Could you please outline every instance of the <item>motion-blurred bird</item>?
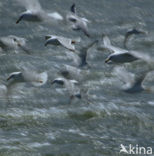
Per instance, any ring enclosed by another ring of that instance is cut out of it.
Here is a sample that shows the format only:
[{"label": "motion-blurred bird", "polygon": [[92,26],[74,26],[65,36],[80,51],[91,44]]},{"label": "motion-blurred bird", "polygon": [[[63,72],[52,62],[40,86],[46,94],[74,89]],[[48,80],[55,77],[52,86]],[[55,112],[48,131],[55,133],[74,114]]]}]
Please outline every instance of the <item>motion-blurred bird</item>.
[{"label": "motion-blurred bird", "polygon": [[133,35],[145,34],[148,33],[142,30],[140,30],[133,28],[133,29],[126,32],[124,40],[124,47],[127,48],[127,45],[126,45],[129,38]]},{"label": "motion-blurred bird", "polygon": [[71,24],[71,28],[74,30],[80,30],[88,37],[90,37],[90,35],[88,31],[88,27],[87,25],[89,22],[90,21],[85,18],[81,17],[79,17],[76,13],[76,8],[74,3],[70,8],[70,12],[71,11],[66,17],[67,21]]},{"label": "motion-blurred bird", "polygon": [[9,88],[13,86],[18,83],[26,83],[24,82],[30,83],[34,86],[41,86],[45,84],[47,82],[48,76],[47,72],[38,73],[34,71],[26,70],[24,70],[21,72],[22,71],[16,72],[11,73],[7,79],[8,82],[7,87]]},{"label": "motion-blurred bird", "polygon": [[87,62],[87,54],[89,49],[99,41],[96,40],[94,41],[93,41],[89,44],[80,48],[80,49],[75,51],[75,53],[68,53],[68,52],[66,53],[67,57],[71,59],[72,61],[72,65],[77,67],[81,67],[82,68],[86,66],[86,67],[90,67],[89,66]]},{"label": "motion-blurred bird", "polygon": [[69,94],[70,98],[70,103],[76,96],[76,98],[81,99],[81,95],[80,90],[76,85],[78,84],[78,81],[74,80],[70,80],[62,77],[61,77],[54,79],[51,83],[51,84],[55,84],[55,83],[60,85],[64,85],[64,86],[67,90]]},{"label": "motion-blurred bird", "polygon": [[134,61],[138,59],[138,57],[134,56],[133,53],[127,50],[116,47],[111,45],[110,39],[106,36],[104,36],[103,39],[104,44],[104,48],[105,48],[113,52],[113,53],[109,55],[105,61],[105,63],[111,63],[109,62],[117,63],[121,63],[130,62]]},{"label": "motion-blurred bird", "polygon": [[30,53],[28,47],[27,49],[26,40],[25,38],[18,37],[14,35],[8,35],[10,36],[5,36],[0,38],[0,46],[2,50],[2,51],[6,51],[15,50],[13,51],[18,52],[19,50],[23,50],[25,52],[29,54]]},{"label": "motion-blurred bird", "polygon": [[42,8],[38,0],[25,0],[23,1],[19,0],[15,0],[24,7],[26,8],[26,11],[21,13],[17,21],[16,22],[17,24],[22,20],[35,22],[39,22],[43,21],[48,22],[52,22],[52,20],[63,20],[63,18],[60,14],[56,12],[50,13],[45,12]]},{"label": "motion-blurred bird", "polygon": [[60,45],[72,51],[75,51],[75,46],[74,45],[79,42],[80,42],[80,38],[78,39],[73,39],[67,38],[60,36],[52,35],[48,35],[46,36],[45,37],[46,41],[45,45],[46,47],[49,43],[50,44],[58,46]]}]

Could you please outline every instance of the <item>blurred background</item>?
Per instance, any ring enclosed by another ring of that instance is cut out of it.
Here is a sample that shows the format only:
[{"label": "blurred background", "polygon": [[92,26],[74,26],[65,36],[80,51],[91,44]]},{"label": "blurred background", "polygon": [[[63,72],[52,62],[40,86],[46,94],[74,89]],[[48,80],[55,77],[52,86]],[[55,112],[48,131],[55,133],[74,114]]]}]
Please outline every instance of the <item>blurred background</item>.
[{"label": "blurred background", "polygon": [[[18,24],[15,23],[21,12],[25,11],[25,8],[21,6],[14,0],[0,0],[0,36],[14,35],[27,39],[27,45],[31,51],[30,56],[21,50],[17,50],[2,51],[0,57],[0,139],[0,155],[5,156],[111,156],[119,155],[120,148],[120,144],[127,146],[130,144],[148,147],[154,147],[154,93],[149,93],[145,92],[134,94],[124,93],[121,89],[122,83],[113,73],[114,65],[105,64],[104,61],[111,52],[105,51],[98,51],[97,46],[93,46],[88,52],[87,61],[91,68],[82,69],[75,67],[70,51],[62,47],[58,47],[50,45],[47,47],[44,46],[45,40],[45,35],[51,34],[74,38],[81,37],[81,42],[76,45],[77,49],[93,41],[93,38],[88,38],[81,32],[71,30],[65,21],[60,22],[42,23],[28,22],[22,21]],[[138,28],[147,31],[147,35],[137,35],[127,42],[128,49],[140,51],[153,56],[154,40],[154,8],[154,0],[143,0],[97,0],[93,1],[89,0],[80,0],[76,1],[68,0],[40,0],[40,4],[45,11],[52,12],[57,11],[65,18],[71,6],[75,1],[78,15],[82,17],[86,17],[90,22],[88,25],[90,33],[97,35],[106,34],[109,36],[113,45],[123,48],[124,35],[129,30],[133,28]],[[4,85],[8,76],[11,72],[19,71],[24,67],[29,68],[40,72],[47,71],[49,80],[44,86],[38,88],[28,84],[20,84],[14,87],[7,98],[3,92]],[[66,89],[57,85],[51,85],[50,82],[57,77],[60,77],[60,70],[65,69],[67,64],[72,69],[71,78],[78,80],[82,93],[82,100],[74,99],[70,105],[69,100],[69,95]],[[135,73],[146,68],[146,64],[142,62],[134,62],[120,65]],[[149,87],[154,86],[154,74],[152,73],[145,78],[144,85]]]}]

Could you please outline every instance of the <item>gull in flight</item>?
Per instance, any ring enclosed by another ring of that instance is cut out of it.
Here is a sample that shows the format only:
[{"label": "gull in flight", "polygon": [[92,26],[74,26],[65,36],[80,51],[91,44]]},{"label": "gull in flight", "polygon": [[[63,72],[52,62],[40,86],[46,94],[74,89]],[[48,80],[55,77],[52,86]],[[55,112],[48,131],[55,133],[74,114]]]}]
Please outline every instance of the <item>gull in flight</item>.
[{"label": "gull in flight", "polygon": [[13,88],[11,87],[19,83],[30,83],[34,86],[38,87],[43,85],[47,82],[48,76],[47,72],[38,73],[34,71],[27,70],[23,70],[22,72],[20,71],[11,73],[7,79],[8,82],[7,87],[8,89]]},{"label": "gull in flight", "polygon": [[63,20],[63,18],[60,14],[56,12],[50,13],[45,12],[42,8],[38,0],[25,0],[23,1],[19,0],[15,0],[24,7],[26,8],[26,11],[22,12],[19,17],[17,21],[16,20],[17,25],[20,21],[24,20],[27,21],[37,22],[46,21],[46,22],[52,20]]},{"label": "gull in flight", "polygon": [[127,48],[126,44],[127,44],[128,39],[133,35],[146,34],[148,33],[142,30],[139,30],[134,28],[126,32],[124,40],[124,47]]},{"label": "gull in flight", "polygon": [[67,21],[71,24],[71,28],[74,30],[80,30],[88,37],[90,37],[90,35],[88,31],[88,27],[87,25],[89,22],[90,21],[85,18],[81,17],[79,17],[76,13],[76,8],[74,3],[70,8],[71,13],[69,13],[66,17]]},{"label": "gull in flight", "polygon": [[83,67],[87,66],[88,68],[89,66],[87,62],[87,57],[88,51],[91,47],[97,43],[98,43],[98,40],[94,40],[96,41],[93,41],[87,45],[82,47],[78,50],[75,51],[75,53],[66,52],[68,53],[66,53],[67,57],[71,59],[73,61],[73,65],[79,67],[83,68]]},{"label": "gull in flight", "polygon": [[145,87],[144,85],[143,87],[143,82],[146,76],[150,71],[151,70],[148,70],[138,73],[136,77],[135,74],[131,73],[127,71],[122,67],[116,67],[114,70],[115,75],[119,77],[119,79],[124,83],[124,87],[123,85],[122,90],[128,93],[136,93],[144,91],[144,90],[149,92],[151,91],[150,89]]},{"label": "gull in flight", "polygon": [[62,77],[59,77],[55,79],[51,82],[51,84],[55,84],[55,83],[60,85],[64,85],[64,86],[67,90],[69,94],[70,98],[70,104],[71,102],[75,97],[79,99],[81,99],[81,95],[80,90],[76,85],[78,84],[78,81],[74,80],[70,80]]},{"label": "gull in flight", "polygon": [[17,51],[21,49],[27,53],[28,55],[29,53],[29,51],[27,47],[26,42],[27,40],[24,38],[18,37],[14,35],[8,35],[10,36],[5,36],[0,38],[0,46],[2,50],[2,51],[6,51],[13,50]]},{"label": "gull in flight", "polygon": [[142,60],[148,63],[150,62],[154,62],[153,61],[150,57],[149,55],[145,54],[142,52],[140,52],[132,50],[127,50],[111,45],[110,39],[106,36],[104,36],[103,39],[104,44],[104,48],[110,50],[108,51],[114,52],[110,54],[105,61],[105,63],[125,63],[132,62],[138,60]]},{"label": "gull in flight", "polygon": [[49,43],[50,44],[58,46],[60,45],[72,51],[75,51],[75,46],[74,45],[78,42],[80,42],[80,38],[75,40],[75,39],[66,38],[61,36],[52,35],[48,35],[46,36],[45,37],[46,41],[45,45],[46,47]]}]

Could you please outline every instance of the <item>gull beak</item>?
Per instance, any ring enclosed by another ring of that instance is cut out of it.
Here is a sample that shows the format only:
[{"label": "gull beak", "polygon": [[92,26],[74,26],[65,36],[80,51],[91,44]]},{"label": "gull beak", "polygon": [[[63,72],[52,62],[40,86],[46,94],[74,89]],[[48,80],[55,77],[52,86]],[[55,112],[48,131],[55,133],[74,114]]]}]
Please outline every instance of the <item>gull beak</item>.
[{"label": "gull beak", "polygon": [[19,18],[16,22],[17,25],[20,21],[20,20]]},{"label": "gull beak", "polygon": [[74,40],[73,39],[71,43],[74,44],[77,42]]},{"label": "gull beak", "polygon": [[105,63],[109,63],[110,59],[108,57],[105,61]]},{"label": "gull beak", "polygon": [[22,20],[23,16],[22,14],[16,22],[17,25],[21,20]]},{"label": "gull beak", "polygon": [[43,83],[43,81],[41,80],[36,81],[39,83]]},{"label": "gull beak", "polygon": [[7,80],[8,81],[12,78],[10,77],[8,77]]}]

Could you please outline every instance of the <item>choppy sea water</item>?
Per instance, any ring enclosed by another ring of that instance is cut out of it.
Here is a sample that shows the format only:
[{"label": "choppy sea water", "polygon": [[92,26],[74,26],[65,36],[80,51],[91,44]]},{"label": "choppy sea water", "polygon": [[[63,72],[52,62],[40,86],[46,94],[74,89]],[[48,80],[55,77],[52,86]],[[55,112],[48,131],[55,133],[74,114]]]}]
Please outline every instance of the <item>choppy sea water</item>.
[{"label": "choppy sea water", "polygon": [[[27,45],[31,48],[31,55],[27,55],[22,50],[17,53],[13,51],[3,52],[0,57],[0,74],[1,90],[3,90],[3,83],[11,72],[18,71],[24,66],[42,71],[47,71],[49,76],[49,80],[46,85],[37,88],[27,84],[21,84],[14,89],[8,99],[2,94],[0,100],[0,155],[5,156],[99,156],[124,155],[119,153],[121,143],[127,147],[131,144],[146,147],[154,147],[154,93],[148,93],[144,92],[135,94],[128,94],[121,91],[122,84],[112,73],[113,69],[115,65],[109,65],[104,63],[105,59],[110,53],[106,51],[98,51],[96,46],[92,47],[88,52],[88,56],[87,60],[90,66],[88,69],[76,69],[72,76],[80,82],[80,87],[83,92],[83,97],[81,100],[75,99],[70,105],[68,94],[65,88],[57,86],[51,86],[50,82],[59,75],[60,69],[67,65],[72,65],[73,61],[69,56],[69,51],[61,47],[56,47],[52,46],[44,47],[44,36],[48,34],[55,34],[75,38],[79,36],[83,39],[77,46],[77,49],[91,42],[93,39],[85,37],[81,32],[74,32],[66,26],[65,22],[60,24],[56,23],[50,23],[52,24],[21,22],[18,26],[15,22],[20,12],[25,10],[14,1],[5,0],[0,2],[0,36],[14,35],[28,39]],[[76,3],[78,14],[87,18],[90,20],[89,27],[90,32],[97,34],[107,34],[115,46],[123,47],[123,41],[125,32],[130,28],[137,27],[147,30],[149,35],[143,35],[135,36],[128,44],[129,49],[141,51],[153,55],[154,41],[154,34],[153,30],[154,24],[154,12],[153,8],[154,4],[152,0],[145,1],[117,0],[98,0],[94,1],[88,0],[78,0]],[[57,11],[65,16],[74,1],[68,0],[63,1],[49,0],[40,0],[42,7],[46,10]],[[138,62],[122,65],[132,70],[147,66]],[[154,79],[152,75],[146,78],[144,84],[148,86],[154,86]]]}]

